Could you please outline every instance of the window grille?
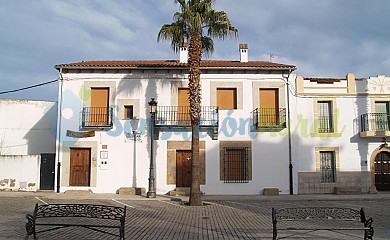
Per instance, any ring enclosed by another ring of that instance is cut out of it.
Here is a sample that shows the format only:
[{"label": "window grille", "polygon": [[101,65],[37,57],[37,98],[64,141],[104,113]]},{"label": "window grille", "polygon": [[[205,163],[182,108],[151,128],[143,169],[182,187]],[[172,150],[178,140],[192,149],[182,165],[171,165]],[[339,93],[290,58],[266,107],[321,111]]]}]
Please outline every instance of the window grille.
[{"label": "window grille", "polygon": [[317,102],[318,110],[318,132],[321,133],[329,133],[333,132],[333,125],[332,102],[330,101],[319,101]]},{"label": "window grille", "polygon": [[245,183],[249,182],[249,178],[248,153],[249,149],[245,147],[228,147],[224,149],[224,183]]},{"label": "window grille", "polygon": [[321,183],[331,183],[335,182],[335,153],[332,151],[323,151],[321,152],[320,153],[320,167],[321,179]]}]

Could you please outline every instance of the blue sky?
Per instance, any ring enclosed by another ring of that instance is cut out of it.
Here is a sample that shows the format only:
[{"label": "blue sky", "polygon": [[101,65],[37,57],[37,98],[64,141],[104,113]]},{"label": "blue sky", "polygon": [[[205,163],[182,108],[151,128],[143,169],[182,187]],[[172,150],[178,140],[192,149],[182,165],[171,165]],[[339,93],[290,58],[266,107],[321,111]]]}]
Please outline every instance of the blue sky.
[{"label": "blue sky", "polygon": [[[178,55],[172,52],[169,43],[156,43],[157,33],[163,24],[172,22],[173,13],[179,9],[172,0],[7,0],[0,0],[0,92],[21,88],[57,79],[58,73],[54,68],[55,64],[75,62],[86,60],[133,60],[156,59],[178,59]],[[343,77],[350,72],[354,73],[359,77],[367,77],[379,75],[390,75],[390,22],[387,17],[390,10],[390,1],[386,0],[363,1],[351,0],[216,0],[215,9],[225,11],[239,32],[239,40],[215,41],[215,53],[208,59],[239,60],[238,43],[249,43],[249,60],[269,60],[270,52],[277,56],[271,61],[297,65],[297,74],[306,77]],[[9,94],[1,94],[0,98],[13,98],[43,100],[57,100],[57,83],[41,87]]]}]

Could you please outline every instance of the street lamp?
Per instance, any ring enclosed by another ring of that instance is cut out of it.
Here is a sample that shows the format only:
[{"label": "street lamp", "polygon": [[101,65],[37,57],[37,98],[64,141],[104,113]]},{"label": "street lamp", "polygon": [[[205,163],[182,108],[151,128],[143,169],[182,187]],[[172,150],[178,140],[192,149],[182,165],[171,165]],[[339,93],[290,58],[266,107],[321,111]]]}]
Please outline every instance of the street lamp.
[{"label": "street lamp", "polygon": [[154,152],[153,154],[154,129],[154,125],[155,117],[157,110],[157,102],[153,99],[155,98],[151,98],[151,100],[148,104],[150,108],[151,119],[150,122],[150,127],[149,132],[150,130],[151,144],[150,158],[149,177],[149,188],[147,194],[147,198],[156,198],[155,184],[154,167],[154,162],[153,158]]},{"label": "street lamp", "polygon": [[137,174],[136,176],[137,170],[136,172],[137,167],[136,156],[137,156],[136,151],[136,142],[142,142],[141,135],[141,133],[137,131],[139,123],[139,119],[135,118],[134,118],[130,120],[130,123],[132,132],[128,133],[124,133],[126,134],[126,138],[133,141],[134,142],[133,155],[133,175],[132,186],[133,188],[137,188]]}]

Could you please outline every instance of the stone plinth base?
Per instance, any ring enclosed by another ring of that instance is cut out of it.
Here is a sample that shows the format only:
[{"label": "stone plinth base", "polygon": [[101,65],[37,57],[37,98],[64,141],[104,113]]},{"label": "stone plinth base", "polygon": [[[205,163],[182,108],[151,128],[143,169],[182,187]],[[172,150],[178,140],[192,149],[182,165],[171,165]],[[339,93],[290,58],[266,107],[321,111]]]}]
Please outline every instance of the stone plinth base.
[{"label": "stone plinth base", "polygon": [[272,196],[280,195],[279,194],[279,189],[277,188],[264,188],[263,193],[263,195]]},{"label": "stone plinth base", "polygon": [[145,188],[129,187],[122,187],[118,189],[116,193],[122,195],[145,195],[146,193],[146,192]]},{"label": "stone plinth base", "polygon": [[353,187],[349,186],[351,187],[335,187],[335,194],[340,195],[346,195],[357,194],[361,194],[362,192],[360,187]]},{"label": "stone plinth base", "polygon": [[63,193],[66,194],[91,194],[93,193],[92,190],[88,189],[90,190],[67,190]]}]

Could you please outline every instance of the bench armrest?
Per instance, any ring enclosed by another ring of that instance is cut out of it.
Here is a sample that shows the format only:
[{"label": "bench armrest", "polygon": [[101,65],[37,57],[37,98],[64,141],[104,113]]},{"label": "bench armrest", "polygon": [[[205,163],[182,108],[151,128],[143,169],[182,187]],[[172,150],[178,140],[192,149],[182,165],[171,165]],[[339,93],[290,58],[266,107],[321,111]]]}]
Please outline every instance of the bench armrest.
[{"label": "bench armrest", "polygon": [[25,226],[26,228],[27,234],[28,236],[35,233],[35,227],[36,219],[33,215],[29,214],[26,215],[27,222]]}]

